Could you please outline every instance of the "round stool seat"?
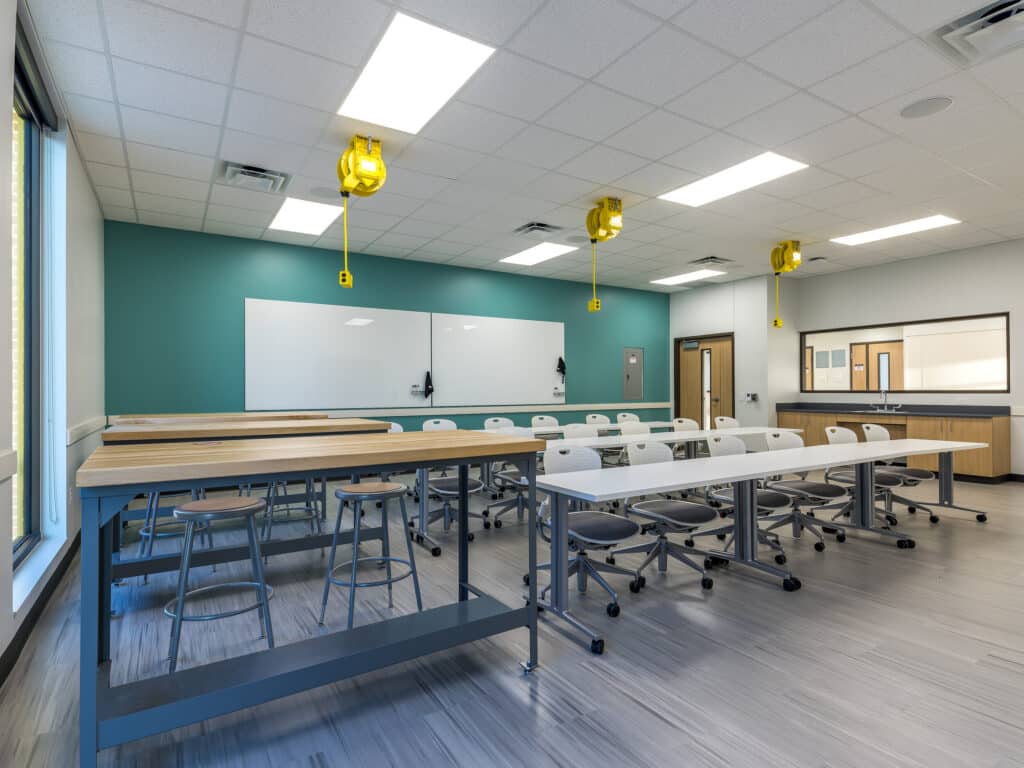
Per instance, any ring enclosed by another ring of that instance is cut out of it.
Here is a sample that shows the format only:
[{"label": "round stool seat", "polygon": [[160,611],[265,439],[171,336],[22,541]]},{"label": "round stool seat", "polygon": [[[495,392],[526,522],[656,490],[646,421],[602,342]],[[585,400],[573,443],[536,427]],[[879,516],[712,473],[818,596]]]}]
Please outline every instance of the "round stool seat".
[{"label": "round stool seat", "polygon": [[349,484],[342,485],[335,492],[336,498],[344,500],[370,500],[381,499],[404,495],[407,489],[404,484],[396,482],[385,482],[381,481]]},{"label": "round stool seat", "polygon": [[265,499],[257,497],[229,496],[194,500],[180,505],[174,509],[173,516],[179,520],[204,521],[223,520],[248,517],[262,512],[266,505]]},{"label": "round stool seat", "polygon": [[[428,486],[431,491],[441,496],[450,495],[458,495],[459,491],[459,481],[457,477],[440,477],[428,479]],[[467,489],[468,493],[477,493],[483,489],[483,484],[479,479],[471,478],[467,478]]]}]

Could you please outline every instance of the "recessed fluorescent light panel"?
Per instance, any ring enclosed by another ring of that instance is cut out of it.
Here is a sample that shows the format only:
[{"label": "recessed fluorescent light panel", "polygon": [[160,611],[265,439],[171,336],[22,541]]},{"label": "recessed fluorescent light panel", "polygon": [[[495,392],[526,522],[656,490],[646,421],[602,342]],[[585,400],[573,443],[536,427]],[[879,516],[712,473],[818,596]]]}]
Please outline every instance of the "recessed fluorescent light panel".
[{"label": "recessed fluorescent light panel", "polygon": [[944,215],[936,215],[837,238],[832,238],[831,242],[847,245],[858,245],[929,230],[955,224],[961,223],[960,221]]},{"label": "recessed fluorescent light panel", "polygon": [[494,52],[493,48],[401,14],[397,13],[355,84],[338,111],[340,115],[413,134],[417,133]]},{"label": "recessed fluorescent light panel", "polygon": [[726,272],[717,270],[704,269],[678,275],[650,281],[652,284],[667,285],[677,285],[726,274]]},{"label": "recessed fluorescent light panel", "polygon": [[289,197],[284,202],[269,226],[270,229],[286,231],[319,236],[332,224],[343,211],[343,207],[339,206],[303,200]]},{"label": "recessed fluorescent light panel", "polygon": [[344,323],[347,326],[363,327],[373,323],[373,319],[367,318],[362,318],[356,317],[352,318]]},{"label": "recessed fluorescent light panel", "polygon": [[526,266],[532,266],[555,257],[577,250],[577,247],[547,242],[544,242],[508,257],[501,259],[501,262]]},{"label": "recessed fluorescent light panel", "polygon": [[808,165],[771,152],[766,152],[760,155],[689,184],[659,196],[659,199],[695,207],[729,196],[806,168]]}]

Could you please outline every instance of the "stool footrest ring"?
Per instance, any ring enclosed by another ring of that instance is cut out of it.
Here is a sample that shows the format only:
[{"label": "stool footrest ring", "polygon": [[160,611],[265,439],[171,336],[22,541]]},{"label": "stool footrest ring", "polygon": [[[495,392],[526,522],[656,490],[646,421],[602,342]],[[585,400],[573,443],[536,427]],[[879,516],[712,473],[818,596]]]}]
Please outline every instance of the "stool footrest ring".
[{"label": "stool footrest ring", "polygon": [[[413,572],[412,567],[409,561],[398,557],[367,556],[358,558],[356,562],[374,562],[382,564],[389,561],[406,567],[408,570],[398,575],[393,575],[390,579],[386,578],[367,582],[357,581],[354,586],[358,588],[380,586],[395,583],[411,576]],[[352,560],[335,566],[329,577],[330,582],[337,586],[352,587],[351,581],[336,578],[333,573],[345,567],[351,570]]]},{"label": "stool footrest ring", "polygon": [[[234,589],[247,587],[259,590],[262,586],[259,582],[239,581],[210,585],[192,590],[184,594],[186,598],[213,593],[227,589]],[[182,615],[181,621],[210,621],[234,616],[261,608],[261,603],[257,602],[251,605],[234,610],[211,614],[189,615]],[[167,602],[164,608],[164,614],[172,619],[176,617],[177,597]],[[268,601],[272,598],[274,589],[267,584],[266,588]]]}]

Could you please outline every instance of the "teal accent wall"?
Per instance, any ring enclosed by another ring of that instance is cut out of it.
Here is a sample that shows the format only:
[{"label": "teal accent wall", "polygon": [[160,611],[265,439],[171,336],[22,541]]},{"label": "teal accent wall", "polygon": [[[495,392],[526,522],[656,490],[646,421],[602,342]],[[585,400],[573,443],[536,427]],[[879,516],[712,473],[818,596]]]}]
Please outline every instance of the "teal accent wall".
[{"label": "teal accent wall", "polygon": [[[669,401],[669,297],[665,294],[601,286],[602,312],[590,315],[585,308],[591,292],[587,284],[355,254],[349,256],[356,287],[344,290],[336,284],[341,254],[329,250],[108,221],[105,225],[106,402],[108,413],[244,410],[244,301],[245,297],[557,321],[565,323],[567,404],[617,403],[622,401],[622,349],[630,345],[645,348],[645,402]],[[630,409],[650,419],[668,418],[668,409]],[[460,425],[478,427],[486,415],[474,414],[458,419]],[[499,406],[494,415],[508,415],[518,423],[528,423],[529,414],[502,414]],[[405,426],[419,428],[422,417],[395,419]],[[567,422],[571,414],[558,414]]]}]

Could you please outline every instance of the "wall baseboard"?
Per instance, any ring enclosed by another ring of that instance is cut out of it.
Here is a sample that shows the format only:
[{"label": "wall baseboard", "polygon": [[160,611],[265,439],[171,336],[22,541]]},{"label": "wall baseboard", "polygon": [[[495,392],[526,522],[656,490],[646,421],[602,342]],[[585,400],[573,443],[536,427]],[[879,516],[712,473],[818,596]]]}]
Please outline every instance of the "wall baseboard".
[{"label": "wall baseboard", "polygon": [[6,681],[38,620],[60,582],[66,573],[80,546],[80,532],[76,535],[42,590],[16,631],[7,647],[0,656],[0,687]]},{"label": "wall baseboard", "polygon": [[106,416],[98,416],[87,420],[68,428],[67,433],[66,445],[70,446],[90,435],[105,428],[107,421]]}]

